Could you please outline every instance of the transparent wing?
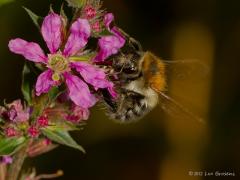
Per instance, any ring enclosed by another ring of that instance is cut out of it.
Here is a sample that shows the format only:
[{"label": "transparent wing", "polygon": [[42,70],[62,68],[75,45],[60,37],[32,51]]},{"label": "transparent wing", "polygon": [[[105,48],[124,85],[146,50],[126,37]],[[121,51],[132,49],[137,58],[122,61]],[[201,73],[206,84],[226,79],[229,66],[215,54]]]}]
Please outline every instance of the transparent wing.
[{"label": "transparent wing", "polygon": [[166,66],[166,71],[167,77],[178,80],[188,80],[190,79],[196,81],[203,80],[209,77],[210,68],[205,64],[199,60],[194,60],[194,59],[192,60],[182,60],[164,61],[164,62]]},{"label": "transparent wing", "polygon": [[161,100],[160,104],[162,109],[170,116],[174,118],[184,119],[197,121],[198,122],[202,124],[204,124],[206,123],[204,119],[200,117],[199,117],[193,113],[188,109],[176,101],[165,94],[161,92],[160,95]]}]

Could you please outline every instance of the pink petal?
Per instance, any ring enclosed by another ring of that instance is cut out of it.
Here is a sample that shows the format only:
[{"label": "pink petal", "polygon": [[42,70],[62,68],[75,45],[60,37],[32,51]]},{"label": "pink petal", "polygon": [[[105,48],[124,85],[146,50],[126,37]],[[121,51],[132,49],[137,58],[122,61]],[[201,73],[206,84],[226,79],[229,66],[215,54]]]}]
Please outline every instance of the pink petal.
[{"label": "pink petal", "polygon": [[84,120],[88,120],[90,113],[88,109],[82,109],[82,119]]},{"label": "pink petal", "polygon": [[7,104],[7,105],[9,109],[8,113],[9,119],[15,122],[20,122],[18,121],[22,122],[27,121],[29,118],[29,114],[28,110],[24,110],[22,105],[21,100],[16,100],[12,102],[13,103]]},{"label": "pink petal", "polygon": [[52,87],[56,84],[56,82],[52,80],[52,78],[53,72],[49,69],[45,71],[39,75],[37,81],[35,89],[36,89],[36,95],[39,96],[43,93],[47,93],[50,89]]},{"label": "pink petal", "polygon": [[114,87],[114,85],[115,84],[111,83],[108,88],[107,88],[109,93],[110,93],[113,98],[117,98],[118,95]]},{"label": "pink petal", "polygon": [[79,106],[76,106],[76,104],[72,111],[73,113],[73,115],[78,116],[80,120],[88,120],[90,113],[88,109],[83,108]]},{"label": "pink petal", "polygon": [[50,13],[49,15],[45,17],[41,28],[41,32],[44,39],[51,53],[56,53],[60,46],[62,41],[62,28],[63,28],[61,16],[58,16],[60,15],[54,13]]},{"label": "pink petal", "polygon": [[103,61],[109,57],[110,56],[118,53],[119,49],[123,47],[125,43],[125,39],[118,34],[116,33],[115,35],[102,37],[98,42],[98,44],[100,48],[100,50],[96,57],[94,59],[95,62],[99,62]]},{"label": "pink petal", "polygon": [[68,74],[70,73],[65,73],[64,76],[66,80],[66,82],[69,92],[69,96],[72,101],[77,105],[83,108],[88,108],[93,106],[96,102],[97,101],[93,94],[91,94],[89,89],[86,83],[85,83],[78,77],[74,75]]},{"label": "pink petal", "polygon": [[24,122],[28,120],[30,116],[28,112],[20,112],[17,114],[16,121]]},{"label": "pink petal", "polygon": [[71,109],[69,114],[63,114],[63,116],[65,119],[74,123],[78,123],[82,121],[83,120],[87,120],[89,117],[90,113],[88,109],[84,108],[81,107],[74,104],[72,108]]},{"label": "pink petal", "polygon": [[109,29],[110,29],[110,25],[113,21],[114,19],[114,15],[111,13],[107,13],[104,17],[104,25]]},{"label": "pink petal", "polygon": [[22,39],[18,38],[16,39],[10,40],[8,46],[11,52],[24,56],[27,59],[34,62],[45,62],[47,61],[47,57],[45,55],[43,51],[37,43],[32,42],[28,42]]},{"label": "pink petal", "polygon": [[100,88],[108,88],[113,86],[113,84],[109,81],[107,79],[106,75],[104,71],[90,64],[89,64],[82,62],[74,62],[70,64],[72,65],[72,67],[76,69],[81,75],[87,83],[91,84],[95,89],[96,90],[98,90]]},{"label": "pink petal", "polygon": [[3,156],[1,162],[0,163],[7,164],[11,164],[13,162],[13,158],[10,156]]},{"label": "pink petal", "polygon": [[110,56],[118,53],[119,49],[123,47],[125,43],[125,39],[117,29],[116,27],[110,28],[110,24],[113,22],[114,18],[113,14],[111,13],[109,13],[104,16],[104,23],[108,30],[114,34],[115,35],[107,36],[103,37],[99,39],[98,44],[100,48],[100,50],[96,57],[94,59],[95,62],[99,62],[103,61],[109,57]]},{"label": "pink petal", "polygon": [[70,35],[66,44],[65,47],[63,54],[66,56],[69,56],[77,54],[80,49],[84,47],[87,43],[89,36],[90,38],[91,30],[90,25],[88,21],[89,20],[79,18],[78,20],[73,23],[70,29]]},{"label": "pink petal", "polygon": [[9,108],[13,106],[16,111],[18,112],[23,111],[23,107],[20,99],[16,100],[15,100],[11,103],[7,105]]}]

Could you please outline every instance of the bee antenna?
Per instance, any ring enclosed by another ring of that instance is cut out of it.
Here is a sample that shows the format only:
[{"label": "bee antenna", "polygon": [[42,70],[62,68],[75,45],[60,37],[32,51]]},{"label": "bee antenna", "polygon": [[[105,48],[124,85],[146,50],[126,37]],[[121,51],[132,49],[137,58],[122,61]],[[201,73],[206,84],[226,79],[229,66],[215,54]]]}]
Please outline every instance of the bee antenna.
[{"label": "bee antenna", "polygon": [[141,43],[134,38],[132,37],[123,30],[120,28],[118,28],[118,29],[123,36],[125,36],[125,38],[127,38],[129,43],[133,49],[137,50],[138,51],[143,51],[143,49]]}]

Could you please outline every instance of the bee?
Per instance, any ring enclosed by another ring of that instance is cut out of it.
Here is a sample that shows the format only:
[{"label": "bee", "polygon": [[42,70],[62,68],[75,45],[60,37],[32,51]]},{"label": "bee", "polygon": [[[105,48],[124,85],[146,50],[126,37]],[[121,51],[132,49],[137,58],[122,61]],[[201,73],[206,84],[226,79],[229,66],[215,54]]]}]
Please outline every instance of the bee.
[{"label": "bee", "polygon": [[142,118],[152,110],[156,107],[160,99],[164,99],[165,103],[161,102],[161,107],[167,112],[173,113],[169,111],[177,109],[191,117],[196,119],[202,122],[203,120],[192,113],[175,100],[166,95],[167,86],[166,73],[166,63],[160,58],[155,55],[149,51],[143,51],[140,43],[122,31],[121,31],[125,36],[128,40],[126,44],[124,49],[119,52],[118,54],[111,57],[107,60],[112,63],[111,64],[112,71],[118,76],[115,81],[115,85],[118,92],[118,98],[113,100],[106,90],[102,92],[104,101],[107,106],[109,110],[108,114],[110,118],[123,123],[133,122],[138,120]]}]

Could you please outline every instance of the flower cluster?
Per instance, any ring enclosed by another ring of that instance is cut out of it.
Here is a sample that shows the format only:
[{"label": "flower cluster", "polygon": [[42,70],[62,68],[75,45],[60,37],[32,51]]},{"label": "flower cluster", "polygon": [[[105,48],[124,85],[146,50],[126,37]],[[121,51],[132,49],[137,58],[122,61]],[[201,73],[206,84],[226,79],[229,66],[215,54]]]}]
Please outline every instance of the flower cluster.
[{"label": "flower cluster", "polygon": [[31,110],[30,108],[24,107],[23,106],[21,102],[21,100],[16,100],[9,104],[6,104],[5,107],[0,107],[0,117],[3,122],[1,122],[1,129],[3,129],[4,135],[7,137],[14,137],[23,135],[27,130],[29,127],[29,121]]},{"label": "flower cluster", "polygon": [[[101,5],[100,1],[93,0],[79,1],[78,10],[74,15],[72,21],[69,21],[63,11],[59,14],[51,10],[47,16],[43,18],[42,26],[39,26],[42,37],[49,51],[45,53],[38,43],[34,42],[30,42],[20,38],[10,40],[8,46],[10,51],[16,54],[21,55],[28,61],[25,66],[29,71],[23,71],[23,82],[22,89],[24,97],[24,102],[17,100],[0,107],[0,166],[6,166],[15,162],[12,156],[23,148],[28,157],[33,157],[51,150],[57,146],[55,143],[69,146],[84,152],[84,149],[74,141],[69,132],[75,130],[89,118],[90,110],[100,99],[102,90],[107,91],[114,99],[118,96],[113,83],[105,70],[99,67],[99,63],[103,62],[116,53],[125,45],[125,39],[116,26],[112,26],[114,19],[113,13],[107,13],[100,9]],[[34,87],[29,83],[25,85],[25,73],[31,71],[31,67],[37,68],[38,73],[36,78],[33,76],[35,83]],[[89,40],[94,39],[97,44],[92,49]],[[27,10],[32,19],[38,17],[34,13]],[[31,175],[25,177],[37,177],[34,171]],[[52,176],[58,176],[63,173],[58,173]]]},{"label": "flower cluster", "polygon": [[[35,95],[40,96],[49,92],[54,87],[59,87],[63,85],[66,87],[61,93],[67,95],[64,102],[68,107],[58,106],[59,103],[55,102],[53,107],[48,106],[44,107],[42,112],[37,116],[31,117],[32,107],[23,107],[20,100],[15,101],[5,107],[1,107],[1,116],[5,121],[3,128],[6,137],[12,137],[26,135],[34,139],[40,135],[40,129],[50,126],[49,120],[59,117],[72,123],[78,123],[83,120],[87,120],[89,116],[89,108],[95,105],[99,98],[97,94],[99,89],[107,89],[110,95],[114,98],[118,95],[114,89],[114,84],[108,78],[107,74],[94,63],[106,60],[110,56],[115,54],[124,46],[125,42],[124,38],[115,26],[111,28],[111,24],[114,19],[113,14],[98,10],[102,6],[98,3],[88,3],[82,9],[82,14],[69,25],[67,18],[52,11],[44,18],[41,27],[41,34],[48,48],[49,53],[45,54],[43,50],[36,42],[29,42],[20,38],[11,39],[8,46],[11,52],[21,55],[27,60],[41,67],[42,71],[37,78],[35,86]],[[98,50],[86,49],[88,42],[90,38],[97,38],[98,40]],[[108,30],[109,35],[100,35],[103,30]],[[98,37],[96,37],[96,31],[99,32]],[[98,30],[95,29],[99,24]],[[88,59],[84,59],[87,55]]]},{"label": "flower cluster", "polygon": [[[44,65],[46,70],[40,74],[37,80],[35,88],[36,94],[38,96],[49,91],[54,86],[59,86],[64,81],[68,89],[70,99],[77,105],[83,108],[88,108],[93,106],[97,102],[97,98],[92,94],[88,86],[91,85],[96,91],[100,88],[107,88],[112,96],[115,97],[116,95],[113,88],[113,83],[108,80],[104,71],[98,68],[90,62],[82,62],[76,61],[76,56],[80,58],[91,34],[91,28],[87,19],[78,18],[71,26],[69,30],[70,33],[66,42],[61,41],[64,39],[63,34],[64,24],[61,16],[53,12],[44,18],[44,20],[41,29],[42,36],[45,41],[50,52],[47,56],[36,42],[28,42],[20,38],[14,39],[9,42],[9,49],[13,52],[24,56],[28,60],[36,63],[40,63]],[[105,59],[111,55],[116,53],[118,49],[124,45],[124,40],[116,32],[114,36],[102,37],[99,41],[100,51],[94,59],[96,61]],[[105,20],[107,28],[108,27],[113,18],[109,19],[109,14],[107,14]],[[64,46],[64,48],[60,48]]]}]

